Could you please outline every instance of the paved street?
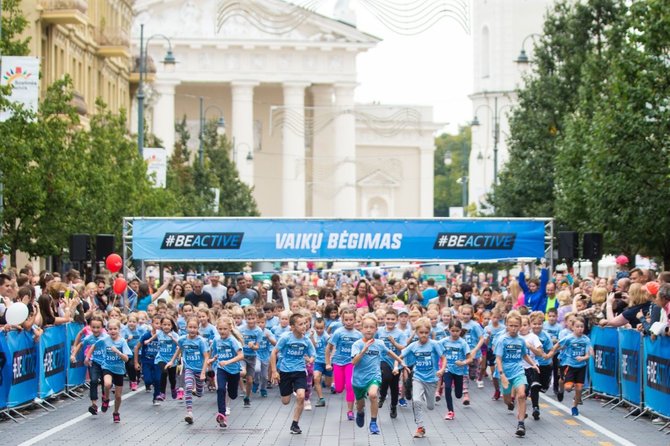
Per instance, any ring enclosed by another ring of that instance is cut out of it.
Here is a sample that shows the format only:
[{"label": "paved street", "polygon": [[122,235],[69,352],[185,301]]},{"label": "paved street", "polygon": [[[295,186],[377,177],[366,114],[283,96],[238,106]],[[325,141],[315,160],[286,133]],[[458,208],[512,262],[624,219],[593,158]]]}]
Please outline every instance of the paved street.
[{"label": "paved street", "polygon": [[58,444],[79,445],[113,442],[117,444],[168,444],[283,445],[405,445],[413,442],[429,445],[447,444],[452,445],[513,445],[517,444],[570,445],[625,445],[666,446],[670,445],[670,436],[662,434],[646,419],[635,420],[623,418],[625,410],[602,408],[599,402],[587,400],[581,410],[585,417],[573,418],[564,411],[565,406],[548,399],[542,402],[542,419],[538,421],[527,420],[527,438],[521,439],[514,438],[515,418],[502,403],[490,401],[491,385],[487,380],[485,389],[473,389],[471,407],[464,407],[458,402],[456,408],[456,420],[447,423],[442,417],[446,409],[443,401],[429,415],[426,438],[414,440],[410,437],[415,429],[411,407],[400,409],[397,420],[390,420],[387,405],[380,412],[381,436],[369,436],[367,429],[360,429],[346,419],[343,395],[328,395],[328,407],[305,412],[301,424],[304,434],[297,436],[288,434],[293,406],[281,406],[276,388],[271,390],[268,399],[253,398],[251,408],[243,409],[241,397],[233,403],[229,429],[223,431],[215,424],[216,400],[214,393],[207,393],[203,398],[194,400],[195,423],[190,426],[183,421],[184,413],[183,403],[169,400],[158,407],[151,406],[151,396],[141,391],[128,394],[121,411],[122,421],[118,426],[112,423],[111,411],[94,417],[86,413],[87,401],[58,401],[58,410],[47,413],[43,410],[29,411],[27,420],[17,423],[6,421],[0,423],[0,433],[4,444]]}]

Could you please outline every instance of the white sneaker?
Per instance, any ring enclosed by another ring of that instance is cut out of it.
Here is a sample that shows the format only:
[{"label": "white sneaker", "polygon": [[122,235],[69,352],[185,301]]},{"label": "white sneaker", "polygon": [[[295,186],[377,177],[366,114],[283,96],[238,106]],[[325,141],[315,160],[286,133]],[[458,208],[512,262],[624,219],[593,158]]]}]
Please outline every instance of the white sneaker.
[{"label": "white sneaker", "polygon": [[306,400],[304,404],[304,410],[307,411],[311,411],[312,409],[312,405],[310,401],[308,400]]},{"label": "white sneaker", "polygon": [[226,411],[225,415],[228,416],[229,416],[231,412],[230,407],[226,407]]},{"label": "white sneaker", "polygon": [[484,382],[482,381],[477,381],[477,387],[481,389],[482,388],[484,388]]}]

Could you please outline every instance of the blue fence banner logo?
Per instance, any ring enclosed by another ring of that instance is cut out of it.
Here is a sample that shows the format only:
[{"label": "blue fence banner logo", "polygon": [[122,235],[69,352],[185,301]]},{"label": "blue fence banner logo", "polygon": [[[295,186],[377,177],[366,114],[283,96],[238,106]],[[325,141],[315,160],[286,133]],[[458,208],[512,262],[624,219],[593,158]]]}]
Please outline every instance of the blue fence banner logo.
[{"label": "blue fence banner logo", "polygon": [[12,368],[9,359],[10,356],[6,338],[6,333],[0,333],[0,410],[7,408],[7,401],[12,375]]},{"label": "blue fence banner logo", "polygon": [[66,327],[63,325],[46,328],[39,341],[40,361],[39,386],[38,397],[45,398],[64,390],[66,381],[66,363],[68,357],[66,343]]},{"label": "blue fence banner logo", "polygon": [[591,379],[592,387],[595,392],[615,397],[619,397],[620,393],[618,382],[618,333],[616,328],[609,328],[593,327],[590,335],[594,354],[591,360],[591,368],[592,374]]},{"label": "blue fence banner logo", "polygon": [[619,329],[619,336],[620,366],[620,378],[622,398],[632,404],[640,406],[641,402],[641,391],[642,387],[641,374],[641,335],[637,330],[627,329]]},{"label": "blue fence banner logo", "polygon": [[[78,350],[78,352],[74,363],[70,359],[70,355],[68,355],[67,362],[67,383],[68,387],[76,387],[85,383],[87,370],[84,363],[85,355],[84,348]],[[84,324],[72,323],[66,324],[67,330],[67,344],[69,348],[68,352],[71,351],[77,335],[84,327]]]},{"label": "blue fence banner logo", "polygon": [[8,355],[11,360],[12,373],[11,384],[7,399],[9,408],[16,407],[28,402],[32,402],[37,395],[38,381],[38,351],[37,347],[33,341],[32,335],[24,331],[10,331],[7,336]]},{"label": "blue fence banner logo", "polygon": [[644,342],[644,369],[645,373],[644,386],[645,406],[653,411],[658,413],[666,417],[670,417],[670,357],[667,355],[670,350],[670,338],[663,336],[653,341],[649,337],[645,337]]},{"label": "blue fence banner logo", "polygon": [[233,218],[132,218],[132,242],[133,259],[141,260],[206,261],[269,260],[275,261],[301,259],[312,260],[440,260],[451,261],[496,260],[545,257],[545,219],[441,219],[407,220],[388,219],[374,220],[352,219],[346,220]]}]

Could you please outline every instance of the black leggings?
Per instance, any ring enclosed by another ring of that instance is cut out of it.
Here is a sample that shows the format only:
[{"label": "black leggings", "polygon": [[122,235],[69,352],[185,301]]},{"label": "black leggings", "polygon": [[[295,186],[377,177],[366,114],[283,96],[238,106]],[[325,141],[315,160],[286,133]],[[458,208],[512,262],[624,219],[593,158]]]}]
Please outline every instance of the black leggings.
[{"label": "black leggings", "polygon": [[530,395],[533,408],[539,408],[539,396],[541,385],[539,380],[540,376],[536,370],[532,368],[527,368],[529,369],[525,369],[525,373],[528,384],[526,387],[526,396]]},{"label": "black leggings", "polygon": [[139,382],[139,372],[135,369],[134,362],[130,360],[126,362],[126,370],[129,380],[131,383],[135,383]]},{"label": "black leggings", "polygon": [[161,378],[160,383],[161,393],[166,393],[167,385],[167,381],[169,377],[171,389],[176,389],[176,371],[177,367],[175,366],[171,367],[167,369],[165,367],[167,363],[165,362],[161,362],[157,365],[159,365],[161,372]]},{"label": "black leggings", "polygon": [[386,397],[390,386],[391,400],[391,407],[396,407],[398,403],[399,393],[399,385],[400,373],[394,375],[392,367],[386,362],[382,360],[381,364],[382,380],[380,390],[380,396],[383,401]]},{"label": "black leggings", "polygon": [[446,372],[443,376],[444,385],[445,397],[447,404],[448,410],[453,412],[453,403],[451,391],[452,389],[452,382],[454,385],[454,392],[456,399],[461,399],[463,392],[463,380],[464,376],[460,375],[456,375],[449,372]]}]

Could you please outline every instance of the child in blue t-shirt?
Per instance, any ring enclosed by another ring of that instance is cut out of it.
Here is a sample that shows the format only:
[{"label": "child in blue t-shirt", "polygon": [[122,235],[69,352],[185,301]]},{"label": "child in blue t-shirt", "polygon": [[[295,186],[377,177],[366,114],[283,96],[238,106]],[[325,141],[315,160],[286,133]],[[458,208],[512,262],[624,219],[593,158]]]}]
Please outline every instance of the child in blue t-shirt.
[{"label": "child in blue t-shirt", "polygon": [[[99,348],[90,358],[85,360],[85,364],[88,368],[90,382],[89,383],[89,391],[91,404],[88,410],[92,415],[97,415],[98,411],[97,403],[98,395],[98,389],[102,380],[102,368],[104,360],[104,350]],[[71,362],[75,364],[78,351],[83,347],[85,352],[95,343],[108,337],[103,328],[103,319],[98,316],[93,316],[89,324],[90,334],[81,339],[87,329],[86,327],[81,330],[76,339],[71,351]]]},{"label": "child in blue t-shirt", "polygon": [[257,359],[260,363],[260,367],[256,367],[256,370],[254,374],[254,380],[251,392],[256,393],[260,387],[260,394],[263,398],[267,397],[267,384],[269,376],[268,372],[269,368],[269,360],[272,348],[276,343],[276,339],[270,330],[266,326],[266,319],[264,313],[259,313],[258,320],[258,326],[263,332],[263,336],[259,343],[259,348],[257,351]]},{"label": "child in blue t-shirt", "polygon": [[193,415],[192,411],[193,405],[192,399],[194,391],[197,397],[202,396],[205,378],[206,378],[206,365],[209,358],[209,344],[203,337],[199,335],[199,322],[197,318],[191,317],[187,322],[187,335],[179,337],[177,350],[170,362],[167,366],[174,364],[181,355],[184,372],[184,377],[185,389],[184,398],[187,414],[184,420],[189,424],[193,424]]},{"label": "child in blue t-shirt", "polygon": [[417,429],[413,438],[422,438],[426,435],[424,415],[425,409],[434,410],[435,396],[438,380],[441,376],[439,364],[440,358],[443,354],[443,350],[440,344],[430,338],[431,326],[429,319],[425,318],[418,318],[414,324],[415,332],[418,340],[409,344],[406,348],[402,350],[401,356],[409,366],[414,366],[412,382],[412,402]]},{"label": "child in blue t-shirt", "polygon": [[[397,418],[397,406],[399,403],[399,395],[400,373],[394,373],[394,362],[391,357],[387,355],[382,358],[381,369],[382,380],[380,390],[380,408],[386,399],[387,394],[390,390],[391,395],[390,418]],[[405,333],[397,327],[398,314],[395,309],[391,308],[386,311],[385,320],[385,326],[378,329],[375,335],[376,338],[381,340],[385,343],[386,347],[399,356],[407,341]]]},{"label": "child in blue t-shirt", "polygon": [[455,416],[451,393],[453,383],[454,394],[457,399],[461,398],[463,394],[463,386],[464,376],[468,373],[467,366],[472,360],[469,356],[470,349],[466,341],[461,337],[462,333],[462,323],[458,320],[454,319],[451,323],[449,330],[450,336],[441,340],[440,343],[444,351],[445,360],[440,371],[444,382],[445,397],[448,409],[444,417],[445,420],[453,420]]},{"label": "child in blue t-shirt", "polygon": [[219,336],[214,341],[211,350],[209,364],[216,363],[213,367],[216,371],[217,387],[217,405],[218,411],[216,420],[220,427],[225,428],[228,426],[227,415],[228,417],[228,409],[226,406],[226,393],[230,399],[236,399],[238,395],[238,390],[240,379],[240,363],[244,358],[240,341],[233,331],[235,324],[231,318],[220,318],[217,323],[217,329]]},{"label": "child in blue t-shirt", "polygon": [[326,405],[321,382],[322,378],[325,382],[325,385],[329,388],[332,383],[332,370],[326,370],[325,356],[327,343],[330,336],[326,333],[325,320],[322,318],[317,318],[314,323],[314,327],[310,334],[310,339],[314,346],[316,353],[314,367],[314,387],[318,400],[315,405],[317,407],[323,407]]},{"label": "child in blue t-shirt", "polygon": [[487,365],[490,370],[494,387],[494,393],[492,399],[497,401],[501,397],[499,378],[496,372],[496,364],[493,341],[498,335],[505,332],[506,328],[503,322],[501,321],[502,315],[500,308],[494,308],[491,312],[491,319],[484,329],[487,342],[487,350],[486,357]]},{"label": "child in blue t-shirt", "polygon": [[[136,370],[141,370],[145,385],[146,392],[150,392],[153,385],[153,401],[154,405],[160,404],[158,398],[160,394],[160,385],[161,371],[159,367],[154,361],[159,349],[159,343],[156,338],[152,338],[154,334],[161,330],[160,317],[154,316],[151,321],[151,330],[147,331],[143,333],[134,349],[134,365]],[[151,338],[152,340],[146,344]]]},{"label": "child in blue t-shirt", "polygon": [[[360,427],[364,426],[365,417],[364,412],[366,395],[370,400],[371,419],[369,427],[371,435],[379,435],[380,431],[377,422],[377,416],[379,408],[377,393],[382,380],[381,371],[382,358],[387,356],[404,366],[400,357],[386,346],[384,341],[374,338],[378,325],[376,317],[370,314],[363,317],[361,329],[363,338],[356,341],[352,346],[351,353],[353,368],[352,383],[356,401],[356,424]],[[394,367],[393,373],[398,375],[398,368]]]},{"label": "child in blue t-shirt", "polygon": [[496,367],[498,371],[503,389],[503,397],[510,411],[514,409],[513,399],[517,401],[517,418],[518,422],[516,434],[519,438],[525,436],[526,397],[525,390],[527,383],[525,372],[522,363],[523,359],[539,372],[539,368],[533,359],[529,356],[525,341],[519,335],[521,324],[521,316],[516,310],[508,313],[505,324],[507,332],[496,341],[495,353],[496,357]]},{"label": "child in blue t-shirt", "polygon": [[568,392],[575,390],[575,396],[572,411],[572,416],[579,416],[578,406],[581,400],[582,391],[585,380],[588,361],[593,352],[589,338],[584,334],[585,322],[581,316],[575,316],[572,323],[572,333],[562,338],[557,345],[557,348],[563,349],[565,362],[566,366],[564,370],[564,379],[561,386]]},{"label": "child in blue t-shirt", "polygon": [[[129,348],[134,352],[135,348],[139,342],[142,333],[139,328],[137,315],[133,313],[128,316],[127,325],[123,326],[121,330],[121,334],[128,344]],[[135,391],[137,390],[139,379],[139,375],[134,365],[134,361],[126,361],[126,370],[130,383],[130,390]]]},{"label": "child in blue t-shirt", "polygon": [[[547,334],[554,345],[558,342],[558,337],[562,327],[557,321],[558,317],[558,310],[555,308],[551,308],[547,311],[546,320],[543,324],[543,332]],[[559,372],[560,368],[558,355],[554,355],[552,359],[552,372],[553,390],[555,394],[558,394],[559,388]]]},{"label": "child in blue t-shirt", "polygon": [[176,376],[176,366],[172,365],[168,366],[177,348],[178,337],[176,324],[170,317],[163,317],[160,322],[161,324],[161,329],[156,331],[148,340],[144,341],[145,346],[149,344],[154,340],[158,340],[158,351],[154,360],[154,364],[157,365],[161,373],[160,382],[160,392],[154,401],[154,405],[160,404],[160,402],[165,400],[168,378],[170,382],[172,399],[177,399]]},{"label": "child in blue t-shirt", "polygon": [[353,406],[355,398],[351,381],[353,366],[351,362],[351,347],[353,343],[362,337],[362,333],[355,329],[356,316],[354,310],[350,308],[342,309],[341,318],[343,326],[334,331],[328,342],[326,350],[326,370],[333,370],[333,377],[336,393],[340,393],[344,390],[346,390],[345,398],[347,406],[347,417],[350,422],[354,420]]}]

